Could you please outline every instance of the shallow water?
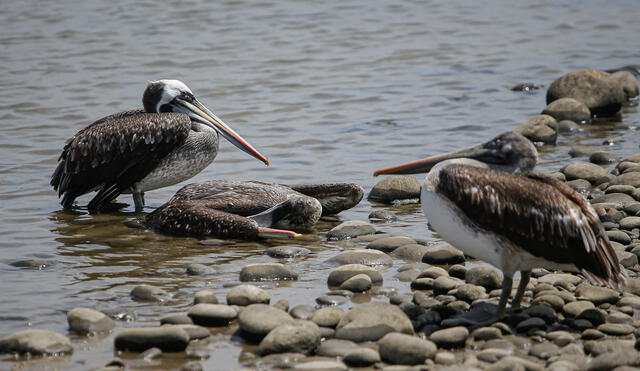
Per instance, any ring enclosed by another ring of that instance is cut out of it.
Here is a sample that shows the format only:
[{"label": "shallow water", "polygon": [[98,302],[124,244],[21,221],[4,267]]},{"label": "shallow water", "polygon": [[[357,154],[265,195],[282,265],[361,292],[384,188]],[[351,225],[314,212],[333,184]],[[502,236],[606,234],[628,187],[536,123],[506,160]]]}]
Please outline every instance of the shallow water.
[{"label": "shallow water", "polygon": [[[221,2],[195,0],[170,3],[86,0],[47,2],[7,0],[0,7],[0,79],[3,92],[0,96],[0,275],[3,288],[0,304],[0,337],[30,327],[67,332],[65,311],[79,305],[103,310],[120,306],[133,309],[138,320],[117,327],[154,324],[165,314],[185,312],[195,291],[208,287],[222,299],[246,263],[274,261],[261,252],[281,242],[237,243],[219,247],[203,246],[197,239],[171,238],[130,226],[137,219],[130,205],[117,214],[93,216],[62,211],[48,182],[65,139],[94,120],[116,111],[138,107],[147,80],[174,78],[186,82],[200,99],[271,160],[269,168],[222,140],[220,157],[192,181],[215,179],[257,180],[281,182],[357,182],[368,190],[378,179],[370,177],[373,169],[476,144],[528,120],[543,109],[545,89],[528,93],[512,92],[509,87],[525,81],[545,85],[564,73],[585,68],[612,68],[640,62],[638,13],[634,1],[584,2],[469,2],[299,1],[255,2],[236,0]],[[352,244],[325,242],[324,233],[341,220],[365,220],[374,205],[364,200],[359,206],[321,224],[299,244],[312,249],[311,256],[287,262],[302,275],[298,282],[266,285],[274,301],[285,298],[293,305],[310,302],[325,291],[329,267],[322,262]],[[572,146],[593,146],[623,156],[638,152],[640,114],[630,107],[619,122],[605,122],[584,126],[582,133],[559,137],[558,145],[541,148],[542,169],[552,171],[566,163]],[[73,338],[75,354],[49,366],[81,370],[99,367],[114,358],[112,336],[93,339]],[[205,343],[211,358],[202,362],[206,369],[237,369],[243,345],[227,332]],[[426,230],[423,216],[416,206],[391,208],[399,214],[398,222],[378,225],[379,230],[439,241]],[[175,295],[169,302],[159,305],[140,304],[129,299],[129,291],[139,283],[155,284]],[[132,369],[174,369],[185,363],[184,356],[169,356],[154,364],[131,361]],[[185,276],[185,265],[194,262],[213,265],[219,274],[204,278]],[[179,189],[178,185],[146,194],[148,204],[155,208]],[[385,284],[406,292],[409,285],[393,280],[399,262],[384,271]],[[41,262],[42,267],[14,267],[20,259]],[[42,368],[41,362],[18,362],[19,368]],[[14,365],[9,357],[0,355],[0,370]],[[118,199],[130,204],[130,195]]]}]

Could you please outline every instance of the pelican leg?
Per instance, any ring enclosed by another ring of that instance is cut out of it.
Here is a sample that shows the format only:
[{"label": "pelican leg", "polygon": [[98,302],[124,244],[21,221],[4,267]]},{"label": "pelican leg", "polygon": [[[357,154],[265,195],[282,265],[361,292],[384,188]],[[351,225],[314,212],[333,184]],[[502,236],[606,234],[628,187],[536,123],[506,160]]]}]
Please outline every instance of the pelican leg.
[{"label": "pelican leg", "polygon": [[516,295],[513,300],[511,308],[513,310],[519,308],[525,291],[530,279],[531,271],[527,270],[528,271],[521,271],[521,279],[517,290]]},{"label": "pelican leg", "polygon": [[135,211],[138,212],[142,212],[144,208],[144,192],[139,192],[133,191],[132,194],[135,206]]},{"label": "pelican leg", "polygon": [[513,280],[510,276],[504,275],[503,279],[501,296],[500,299],[497,314],[498,319],[502,318],[504,314],[507,302],[512,290]]}]

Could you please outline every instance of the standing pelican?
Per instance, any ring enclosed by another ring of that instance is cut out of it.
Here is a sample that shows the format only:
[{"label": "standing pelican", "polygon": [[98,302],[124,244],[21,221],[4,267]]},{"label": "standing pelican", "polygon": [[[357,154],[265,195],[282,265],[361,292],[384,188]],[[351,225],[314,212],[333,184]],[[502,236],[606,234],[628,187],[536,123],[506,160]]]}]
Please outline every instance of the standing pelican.
[{"label": "standing pelican", "polygon": [[185,236],[246,239],[265,238],[297,238],[298,234],[288,230],[273,229],[270,227],[283,228],[306,228],[317,222],[322,215],[334,214],[357,205],[365,192],[359,185],[339,183],[331,184],[305,184],[289,186],[255,181],[240,182],[236,181],[213,180],[208,182],[190,184],[182,188],[166,203],[145,217],[145,221],[148,226],[164,233]]},{"label": "standing pelican", "polygon": [[179,80],[160,80],[149,83],[143,94],[143,110],[124,111],[103,118],[82,129],[66,142],[50,183],[60,196],[64,195],[61,204],[68,209],[77,197],[95,190],[99,191],[87,206],[90,211],[98,210],[122,193],[132,193],[137,212],[144,208],[144,192],[176,184],[195,176],[212,162],[218,153],[219,133],[237,147],[268,165],[269,161],[234,131],[197,100],[189,88]]},{"label": "standing pelican", "polygon": [[595,211],[585,199],[566,185],[552,177],[532,171],[537,163],[537,151],[534,145],[519,133],[507,132],[480,146],[456,153],[433,157],[375,171],[374,175],[387,174],[409,174],[429,171],[421,191],[422,209],[432,227],[442,238],[469,255],[498,267],[503,271],[504,277],[497,315],[502,318],[511,291],[513,275],[521,271],[521,280],[511,308],[519,307],[533,267],[582,272],[592,283],[617,287],[625,282],[626,274],[620,265]]}]

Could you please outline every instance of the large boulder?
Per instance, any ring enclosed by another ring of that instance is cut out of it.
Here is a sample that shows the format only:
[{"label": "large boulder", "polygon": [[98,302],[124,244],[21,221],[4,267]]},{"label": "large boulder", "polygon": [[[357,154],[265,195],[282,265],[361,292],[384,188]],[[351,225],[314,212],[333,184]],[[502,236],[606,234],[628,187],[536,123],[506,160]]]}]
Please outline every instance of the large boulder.
[{"label": "large boulder", "polygon": [[546,99],[548,104],[560,98],[573,98],[585,104],[590,110],[593,115],[600,116],[609,116],[618,112],[625,101],[625,94],[623,88],[615,77],[611,74],[603,71],[591,70],[584,70],[569,73],[555,80],[548,88]]}]

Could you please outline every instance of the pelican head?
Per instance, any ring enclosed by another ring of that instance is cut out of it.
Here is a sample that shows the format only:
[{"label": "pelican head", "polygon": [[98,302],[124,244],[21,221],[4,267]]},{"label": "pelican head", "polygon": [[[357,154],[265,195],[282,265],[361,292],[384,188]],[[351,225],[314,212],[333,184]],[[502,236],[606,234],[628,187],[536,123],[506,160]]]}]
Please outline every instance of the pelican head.
[{"label": "pelican head", "polygon": [[457,152],[427,158],[392,167],[382,169],[374,171],[374,176],[385,174],[408,174],[425,173],[429,171],[437,164],[443,161],[451,159],[470,159],[487,164],[491,168],[512,173],[521,173],[525,174],[533,170],[536,166],[538,157],[536,148],[529,140],[520,134],[513,132],[506,132],[481,145]]},{"label": "pelican head", "polygon": [[268,159],[262,155],[238,134],[202,104],[196,98],[187,85],[180,81],[176,80],[159,80],[157,81],[150,81],[143,95],[143,102],[144,110],[149,113],[160,113],[173,112],[186,114],[193,120],[209,127],[216,131],[241,150],[269,165]]}]

